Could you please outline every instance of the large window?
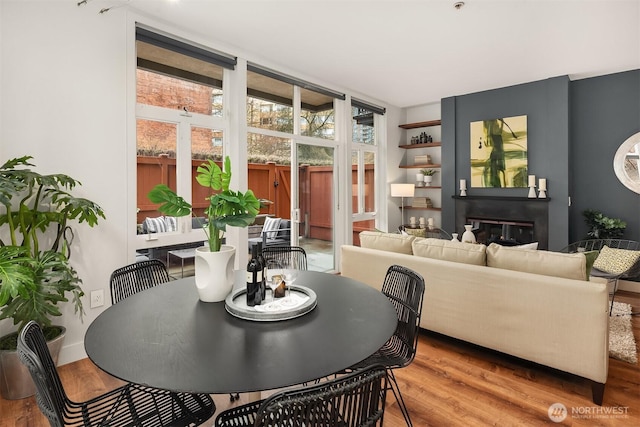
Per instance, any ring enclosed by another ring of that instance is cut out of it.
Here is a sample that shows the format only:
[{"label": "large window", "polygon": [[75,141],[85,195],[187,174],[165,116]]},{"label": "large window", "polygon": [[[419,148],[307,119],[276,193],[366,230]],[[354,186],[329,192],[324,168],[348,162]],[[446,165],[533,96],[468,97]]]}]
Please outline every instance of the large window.
[{"label": "large window", "polygon": [[170,218],[163,215],[147,198],[148,192],[157,184],[166,184],[194,206],[194,214],[202,216],[208,194],[201,194],[205,189],[195,183],[196,168],[206,159],[222,160],[225,130],[223,81],[226,69],[233,68],[236,59],[139,27],[136,31],[136,53],[137,59],[136,82],[136,116],[137,233],[145,235],[146,239],[159,240],[158,244],[162,244],[162,235],[185,235],[184,240],[195,239],[187,236],[199,223],[188,218]]},{"label": "large window", "polygon": [[383,109],[352,99],[351,112],[351,133],[352,145],[351,160],[353,233],[354,243],[359,244],[357,236],[360,231],[374,229],[376,216],[376,163],[378,151],[378,146],[376,130],[376,117],[385,113]]}]

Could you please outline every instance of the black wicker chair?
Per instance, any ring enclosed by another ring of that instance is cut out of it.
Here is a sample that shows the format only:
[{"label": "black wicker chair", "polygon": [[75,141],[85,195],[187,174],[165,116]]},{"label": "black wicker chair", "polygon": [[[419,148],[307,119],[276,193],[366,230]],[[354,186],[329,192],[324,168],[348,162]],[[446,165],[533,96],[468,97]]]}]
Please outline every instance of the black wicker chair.
[{"label": "black wicker chair", "polygon": [[294,246],[270,246],[263,248],[262,253],[265,261],[276,260],[283,265],[291,265],[296,266],[298,270],[307,270],[307,256],[305,251],[302,247]]},{"label": "black wicker chair", "polygon": [[[635,251],[640,250],[640,242],[631,240],[617,239],[589,239],[575,242],[560,250],[560,252],[569,253],[599,251],[605,246],[616,249],[634,250]],[[610,293],[611,297],[610,314],[611,315],[618,286],[619,279],[634,278],[640,276],[640,260],[624,272],[614,273],[605,272],[595,268],[591,268],[590,274],[591,276],[603,278],[607,280],[607,284],[612,286]]]},{"label": "black wicker chair", "polygon": [[387,368],[389,379],[389,384],[399,405],[407,425],[413,426],[393,370],[408,366],[413,360],[416,354],[419,335],[419,329],[425,285],[423,277],[414,271],[402,266],[392,265],[387,271],[381,292],[386,295],[396,309],[398,322],[394,335],[375,353],[356,365],[352,366],[349,370],[356,370],[368,365],[381,364]]},{"label": "black wicker chair", "polygon": [[370,427],[382,425],[386,398],[387,378],[384,366],[377,364],[344,376],[311,386],[287,390],[273,395],[267,399],[230,409],[219,414],[216,420],[216,427],[250,427],[254,426],[269,427],[293,426],[316,427],[338,426],[343,427]]},{"label": "black wicker chair", "polygon": [[21,361],[28,367],[36,387],[36,402],[53,427],[72,426],[129,426],[134,427],[143,426],[147,427],[164,426],[197,426],[213,416],[216,408],[210,396],[206,394],[176,393],[132,384],[128,384],[84,402],[76,402],[69,399],[66,394],[57,371],[46,344],[45,338],[38,324],[31,320],[21,332],[18,341],[18,350]]},{"label": "black wicker chair", "polygon": [[170,278],[166,268],[162,261],[154,259],[137,262],[117,269],[111,274],[110,281],[111,300],[113,305],[123,299],[141,291],[150,288],[159,284],[169,282]]}]

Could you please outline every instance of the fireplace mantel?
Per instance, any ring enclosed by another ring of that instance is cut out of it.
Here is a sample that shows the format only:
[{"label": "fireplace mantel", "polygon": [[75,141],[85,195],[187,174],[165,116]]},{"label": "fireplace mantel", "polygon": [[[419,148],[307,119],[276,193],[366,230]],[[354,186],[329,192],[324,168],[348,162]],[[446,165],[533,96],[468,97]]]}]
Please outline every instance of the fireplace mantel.
[{"label": "fireplace mantel", "polygon": [[451,196],[455,201],[455,225],[456,231],[463,230],[468,218],[489,219],[497,219],[528,222],[534,223],[534,236],[539,245],[538,249],[548,249],[548,234],[549,226],[548,222],[549,198],[508,197],[494,196]]}]

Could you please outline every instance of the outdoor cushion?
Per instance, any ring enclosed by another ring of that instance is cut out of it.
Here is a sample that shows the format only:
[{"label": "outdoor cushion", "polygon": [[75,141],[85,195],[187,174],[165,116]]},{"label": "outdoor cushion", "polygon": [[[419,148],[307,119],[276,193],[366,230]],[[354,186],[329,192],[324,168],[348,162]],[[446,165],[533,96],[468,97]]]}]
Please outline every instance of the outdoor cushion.
[{"label": "outdoor cushion", "polygon": [[264,223],[262,230],[263,233],[266,233],[266,238],[271,239],[275,238],[278,232],[279,226],[280,226],[281,218],[266,217]]}]

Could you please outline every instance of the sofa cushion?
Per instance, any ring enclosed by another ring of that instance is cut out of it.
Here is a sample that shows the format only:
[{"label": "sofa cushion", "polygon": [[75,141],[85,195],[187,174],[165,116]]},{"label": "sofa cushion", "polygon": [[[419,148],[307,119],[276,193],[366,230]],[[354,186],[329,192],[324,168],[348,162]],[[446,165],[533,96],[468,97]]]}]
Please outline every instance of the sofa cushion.
[{"label": "sofa cushion", "polygon": [[586,257],[580,253],[575,253],[571,254],[547,251],[537,250],[515,249],[511,247],[501,246],[493,243],[488,246],[486,251],[487,259],[487,264],[489,267],[500,268],[508,270],[525,272],[550,276],[581,280],[588,280],[586,265]]},{"label": "sofa cushion", "polygon": [[640,251],[624,249],[611,248],[605,245],[601,249],[599,254],[593,264],[593,268],[611,274],[622,274],[631,268],[640,258]]},{"label": "sofa cushion", "polygon": [[412,244],[413,254],[417,256],[435,259],[462,263],[485,266],[486,264],[486,246],[481,244],[465,243],[433,238],[426,238],[424,239],[416,239]]},{"label": "sofa cushion", "polygon": [[361,247],[365,248],[382,250],[387,251],[412,255],[412,243],[415,238],[414,236],[405,236],[398,234],[369,231],[362,231],[359,235]]}]

